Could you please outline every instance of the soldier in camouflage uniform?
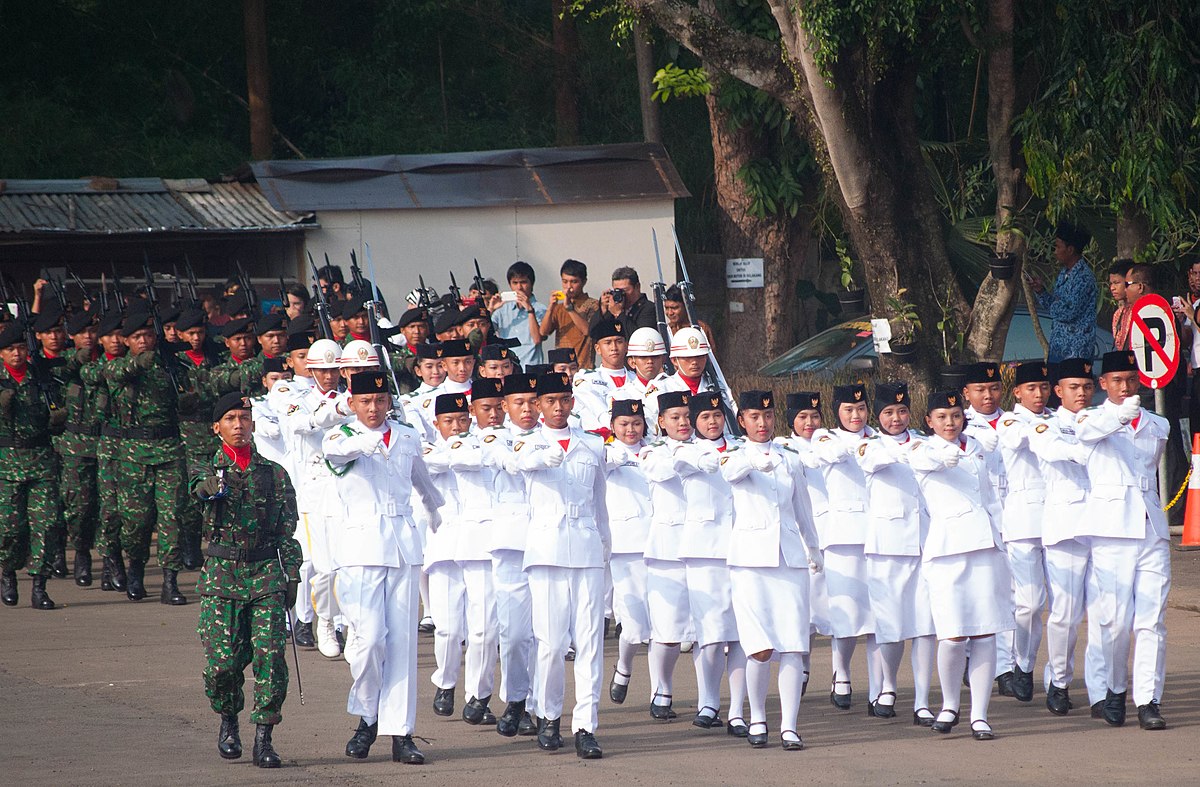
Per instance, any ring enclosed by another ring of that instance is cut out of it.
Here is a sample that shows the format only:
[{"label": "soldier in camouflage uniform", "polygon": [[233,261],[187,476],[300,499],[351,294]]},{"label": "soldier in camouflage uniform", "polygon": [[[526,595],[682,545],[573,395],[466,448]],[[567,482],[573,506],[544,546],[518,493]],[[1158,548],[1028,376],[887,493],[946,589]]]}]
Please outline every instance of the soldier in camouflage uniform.
[{"label": "soldier in camouflage uniform", "polygon": [[[39,353],[37,359],[55,384],[57,397],[60,402],[66,382],[63,376],[64,355],[67,351],[67,333],[63,325],[64,316],[60,306],[43,303],[40,311],[33,315],[34,319],[32,326]],[[65,529],[60,527],[56,531],[58,535],[57,541],[51,546],[52,564],[51,576],[64,579],[68,573],[65,556]]]},{"label": "soldier in camouflage uniform", "polygon": [[[102,365],[112,405],[120,421],[117,470],[117,509],[122,520],[121,545],[129,560],[126,594],[134,602],[145,598],[144,576],[152,533],[157,525],[159,563],[163,572],[161,602],[177,606],[188,602],[178,588],[177,573],[182,567],[180,544],[179,510],[184,482],[183,450],[179,438],[178,409],[188,410],[187,394],[181,395],[155,350],[157,339],[149,311],[129,311],[121,334],[129,350],[126,356]],[[180,367],[175,370],[177,382],[186,392],[188,384],[186,369]],[[193,409],[196,397],[189,397]]]},{"label": "soldier in camouflage uniform", "polygon": [[65,363],[61,370],[63,403],[67,416],[64,432],[53,440],[60,462],[59,486],[67,537],[74,551],[74,581],[80,587],[92,585],[92,550],[95,544],[99,512],[96,450],[100,432],[100,421],[97,410],[97,386],[85,384],[81,376],[82,366],[95,363],[99,351],[94,316],[91,312],[81,311],[71,315],[67,322],[67,333],[71,336],[74,348],[64,353]]},{"label": "soldier in camouflage uniform", "polygon": [[52,414],[34,378],[35,374],[47,372],[32,366],[38,361],[29,357],[25,334],[20,323],[10,321],[0,333],[0,476],[0,602],[13,607],[19,602],[15,571],[28,564],[33,581],[31,607],[47,611],[56,607],[45,590],[53,559],[52,550],[60,537],[61,513],[57,485],[57,463],[50,439],[52,427],[61,430],[65,410],[58,408]]},{"label": "soldier in camouflage uniform", "polygon": [[[217,397],[211,393],[209,375],[221,360],[205,350],[208,328],[203,310],[186,310],[175,323],[178,338],[189,346],[178,353],[180,362],[188,371],[191,391],[197,400],[194,411],[180,414],[180,429],[186,465],[190,468],[209,459],[219,443],[212,431],[210,416]],[[185,495],[180,510],[180,526],[182,533],[182,564],[189,570],[199,568],[203,561],[200,552],[201,526],[201,513],[199,501],[192,495]]]},{"label": "soldier in camouflage uniform", "polygon": [[247,392],[257,396],[261,388],[262,367],[252,319],[247,317],[231,319],[222,329],[221,333],[229,353],[228,357],[208,373],[208,395],[215,399],[227,393],[238,392]]},{"label": "soldier in camouflage uniform", "polygon": [[204,686],[213,710],[222,716],[217,748],[221,757],[234,760],[242,755],[237,716],[244,707],[244,669],[252,665],[255,681],[252,721],[257,725],[253,753],[254,765],[266,768],[278,768],[282,763],[271,742],[272,727],[280,722],[289,676],[284,653],[287,610],[295,603],[302,549],[293,536],[297,515],[294,490],[283,468],[262,458],[253,447],[250,399],[237,392],[222,396],[213,409],[213,431],[221,438],[221,448],[190,472],[189,488],[202,501],[205,533],[208,539],[207,558],[197,588],[202,597],[198,629],[205,651]]},{"label": "soldier in camouflage uniform", "polygon": [[96,439],[97,489],[99,520],[96,527],[96,545],[103,563],[101,589],[105,591],[126,591],[126,576],[120,541],[121,520],[118,512],[117,497],[117,467],[120,423],[113,405],[113,398],[103,374],[103,366],[125,356],[127,349],[121,336],[122,313],[114,310],[101,316],[97,331],[101,352],[95,363],[80,366],[79,377],[84,386],[94,391],[95,418],[100,428],[100,436]]}]

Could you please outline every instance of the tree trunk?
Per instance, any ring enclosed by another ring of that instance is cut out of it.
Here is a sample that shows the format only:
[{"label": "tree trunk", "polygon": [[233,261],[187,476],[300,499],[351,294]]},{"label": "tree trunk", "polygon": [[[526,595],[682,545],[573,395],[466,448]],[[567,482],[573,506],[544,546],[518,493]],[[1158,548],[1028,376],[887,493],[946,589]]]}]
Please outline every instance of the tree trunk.
[{"label": "tree trunk", "polygon": [[556,144],[560,146],[579,145],[580,137],[578,97],[578,73],[579,41],[574,16],[568,10],[569,0],[551,0],[554,55],[554,78],[556,137]]},{"label": "tree trunk", "polygon": [[659,104],[652,97],[654,90],[653,80],[655,73],[653,44],[644,25],[635,23],[632,34],[636,63],[640,106],[644,141],[662,144],[661,117]]},{"label": "tree trunk", "polygon": [[1117,216],[1116,235],[1117,259],[1135,259],[1150,244],[1150,229],[1148,217],[1136,206],[1126,202]]},{"label": "tree trunk", "polygon": [[251,157],[256,160],[270,159],[273,154],[273,125],[271,109],[266,19],[266,0],[243,0],[246,60],[247,92],[250,126]]}]

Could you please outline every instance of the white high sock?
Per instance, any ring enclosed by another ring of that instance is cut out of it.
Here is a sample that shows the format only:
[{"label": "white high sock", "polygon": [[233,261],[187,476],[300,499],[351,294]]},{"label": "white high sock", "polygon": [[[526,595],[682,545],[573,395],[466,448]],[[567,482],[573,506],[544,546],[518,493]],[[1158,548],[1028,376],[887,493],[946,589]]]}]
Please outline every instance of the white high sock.
[{"label": "white high sock", "polygon": [[640,643],[626,641],[622,639],[618,644],[618,656],[614,681],[619,685],[628,685],[631,679],[633,668],[633,662]]},{"label": "white high sock", "polygon": [[725,670],[725,658],[724,643],[714,643],[709,645],[694,648],[692,652],[697,681],[697,708],[699,713],[708,716],[716,715],[720,707],[720,688],[721,678]]},{"label": "white high sock", "polygon": [[996,639],[994,635],[972,640],[973,644],[970,669],[971,721],[987,719],[997,658]]},{"label": "white high sock", "polygon": [[876,699],[883,690],[881,683],[881,678],[883,670],[879,648],[873,634],[867,634],[866,639],[868,674],[868,699]]},{"label": "white high sock", "polygon": [[929,707],[929,698],[933,667],[936,639],[932,636],[915,637],[911,642],[911,661],[914,683],[914,711]]},{"label": "white high sock", "polygon": [[[834,679],[833,691],[838,694],[846,694],[851,692],[850,679],[850,662],[856,646],[857,638],[853,637],[831,638],[831,650]],[[839,685],[838,681],[847,681]]]},{"label": "white high sock", "polygon": [[781,708],[781,731],[797,731],[797,722],[801,699],[801,694],[803,682],[803,666],[800,652],[782,652],[779,657],[779,688]]},{"label": "white high sock", "polygon": [[727,671],[730,696],[730,702],[728,712],[728,718],[742,718],[743,708],[747,694],[746,675],[747,657],[739,642],[728,642]]},{"label": "white high sock", "polygon": [[[959,711],[961,682],[966,660],[967,640],[957,641],[947,640],[939,640],[937,654],[938,672],[942,693],[942,708],[948,710]],[[972,667],[976,660],[972,659]]]},{"label": "white high sock", "polygon": [[664,705],[670,704],[673,691],[673,671],[680,654],[680,648],[678,644],[668,646],[657,642],[651,642],[648,658],[652,665],[652,673],[655,679],[655,683],[652,687],[652,703],[654,694],[666,698],[657,704]]},{"label": "white high sock", "polygon": [[770,681],[771,671],[771,661],[761,662],[753,658],[748,658],[746,664],[746,677],[747,691],[751,714],[750,723],[766,723],[766,704]]},{"label": "white high sock", "polygon": [[879,701],[881,705],[890,706],[895,703],[896,698],[892,696],[883,697],[886,692],[897,692],[897,678],[900,665],[903,656],[904,642],[878,644],[878,662],[880,666],[881,677]]}]

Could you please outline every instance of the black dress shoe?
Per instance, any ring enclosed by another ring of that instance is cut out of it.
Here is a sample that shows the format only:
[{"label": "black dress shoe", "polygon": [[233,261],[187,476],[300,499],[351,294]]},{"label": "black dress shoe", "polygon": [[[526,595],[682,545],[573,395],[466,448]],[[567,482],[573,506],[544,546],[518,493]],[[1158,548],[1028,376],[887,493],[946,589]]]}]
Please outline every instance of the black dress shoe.
[{"label": "black dress shoe", "polygon": [[177,587],[177,570],[162,568],[163,580],[160,596],[160,601],[162,604],[175,606],[186,605],[188,600]]},{"label": "black dress shoe", "polygon": [[407,764],[421,765],[425,763],[425,755],[416,747],[411,735],[392,736],[392,761]]},{"label": "black dress shoe", "polygon": [[593,733],[585,730],[577,730],[574,735],[576,752],[578,757],[582,759],[599,759],[603,757],[603,752],[596,739]]},{"label": "black dress shoe", "polygon": [[225,759],[237,759],[241,757],[243,752],[239,734],[239,726],[237,714],[222,714],[220,728],[218,736],[218,751],[220,756]]},{"label": "black dress shoe", "polygon": [[144,562],[131,560],[128,569],[126,588],[126,594],[128,599],[132,601],[142,601],[146,596],[146,591],[144,585],[144,572],[145,566]]},{"label": "black dress shoe", "polygon": [[975,720],[971,722],[972,737],[976,740],[983,741],[993,740],[995,736],[989,723],[985,720]]},{"label": "black dress shoe", "polygon": [[533,736],[538,733],[538,723],[534,721],[530,713],[524,712],[521,716],[517,734],[524,737]]},{"label": "black dress shoe", "polygon": [[54,610],[56,605],[46,592],[46,586],[47,578],[44,576],[34,575],[32,578],[31,608],[39,610]]},{"label": "black dress shoe", "polygon": [[[782,749],[786,751],[798,751],[803,750],[804,746],[802,739],[795,731],[788,730],[781,732],[781,741]],[[795,735],[795,741],[785,736],[790,734]]]},{"label": "black dress shoe", "polygon": [[1166,723],[1160,712],[1158,702],[1151,702],[1144,705],[1138,706],[1138,717],[1141,728],[1145,730],[1159,730],[1166,729]]},{"label": "black dress shoe", "polygon": [[65,556],[65,549],[60,549],[55,555],[52,562],[51,573],[54,578],[64,578],[68,576],[68,571]]},{"label": "black dress shoe", "polygon": [[537,740],[539,748],[545,751],[554,751],[562,747],[563,742],[560,732],[560,727],[561,719],[555,719],[551,720],[543,719],[539,719],[539,726]]},{"label": "black dress shoe", "polygon": [[1062,688],[1051,683],[1046,698],[1046,707],[1053,715],[1064,716],[1068,714],[1070,709],[1070,700],[1067,688]]},{"label": "black dress shoe", "polygon": [[[830,697],[830,701],[832,705],[840,710],[850,710],[852,701],[852,690],[844,694],[839,694],[835,691],[831,690]],[[835,684],[844,684],[849,685],[850,681],[835,681]]]},{"label": "black dress shoe", "polygon": [[6,606],[16,606],[19,600],[17,581],[15,571],[5,570],[0,575],[0,601]]},{"label": "black dress shoe", "polygon": [[1092,719],[1103,719],[1104,699],[1091,705],[1090,710]]},{"label": "black dress shoe", "polygon": [[446,717],[453,715],[454,709],[454,687],[448,688],[437,688],[434,699],[432,704],[435,715]]},{"label": "black dress shoe", "polygon": [[619,672],[619,670],[615,670],[613,679],[611,680],[609,688],[609,694],[610,700],[616,704],[623,704],[627,696],[628,688],[628,682],[624,684],[617,683],[616,678],[619,675],[629,680],[631,676]]},{"label": "black dress shoe", "polygon": [[728,735],[735,737],[744,738],[748,736],[748,726],[742,718],[738,717],[733,717],[727,722],[726,731]]},{"label": "black dress shoe", "polygon": [[281,768],[281,758],[273,747],[271,738],[273,725],[267,724],[257,724],[252,752],[253,765],[262,768]]},{"label": "black dress shoe", "polygon": [[472,725],[476,725],[485,724],[490,725],[496,723],[496,717],[491,711],[489,705],[491,695],[480,700],[472,696],[464,706],[462,713],[462,717],[465,722]]},{"label": "black dress shoe", "polygon": [[1009,697],[1014,697],[1015,693],[1013,684],[1014,678],[1014,674],[1010,671],[1002,674],[995,679],[999,695]]},{"label": "black dress shoe", "polygon": [[1122,692],[1118,694],[1109,690],[1104,701],[1103,716],[1105,722],[1111,726],[1122,727],[1126,719],[1126,692]]},{"label": "black dress shoe", "polygon": [[880,696],[889,695],[893,698],[893,703],[890,705],[881,704],[877,698],[875,701],[869,701],[867,710],[868,716],[882,718],[894,718],[896,715],[894,706],[896,693],[890,691],[886,692],[881,692]]},{"label": "black dress shoe", "polygon": [[[693,726],[705,729],[709,729],[725,725],[720,718],[718,709],[706,706],[699,711],[692,722]],[[711,715],[703,713],[705,711],[712,711]]]},{"label": "black dress shoe", "polygon": [[[748,733],[746,737],[747,741],[752,748],[765,748],[768,740],[768,731],[766,723],[752,723],[748,729]],[[762,727],[762,733],[749,732],[749,729],[756,727]]]},{"label": "black dress shoe", "polygon": [[345,749],[346,756],[358,759],[364,759],[368,757],[371,746],[376,740],[378,729],[378,722],[369,725],[361,718],[359,724],[354,734],[348,742]]},{"label": "black dress shoe", "polygon": [[[655,693],[650,706],[650,713],[651,717],[657,720],[669,721],[677,718],[677,714],[672,708],[672,695]],[[662,704],[657,701],[661,699],[667,699],[666,703]]]},{"label": "black dress shoe", "polygon": [[[947,709],[943,709],[938,715],[930,726],[933,731],[944,734],[950,733],[959,721],[959,712]],[[952,719],[942,720],[942,714],[948,714],[952,715]]]},{"label": "black dress shoe", "polygon": [[1014,667],[1012,681],[1013,696],[1020,702],[1031,702],[1034,692],[1033,679],[1033,673],[1023,671],[1018,667]]},{"label": "black dress shoe", "polygon": [[74,579],[77,586],[84,587],[90,586],[93,580],[92,573],[92,560],[90,551],[83,549],[76,549],[74,557],[74,564],[73,569]]},{"label": "black dress shoe", "polygon": [[[913,725],[916,726],[930,727],[934,723],[935,717],[928,708],[921,708],[913,713]],[[930,714],[927,716],[922,716],[920,711],[924,711]]]},{"label": "black dress shoe", "polygon": [[428,634],[433,633],[436,629],[431,617],[426,616],[422,618],[417,627],[419,632]]},{"label": "black dress shoe", "polygon": [[311,622],[305,623],[299,621],[292,635],[297,646],[301,647],[312,648],[316,646],[315,639],[313,635]]},{"label": "black dress shoe", "polygon": [[504,711],[497,721],[496,725],[497,733],[505,737],[513,737],[517,736],[521,719],[524,715],[525,701],[520,701],[507,703]]}]

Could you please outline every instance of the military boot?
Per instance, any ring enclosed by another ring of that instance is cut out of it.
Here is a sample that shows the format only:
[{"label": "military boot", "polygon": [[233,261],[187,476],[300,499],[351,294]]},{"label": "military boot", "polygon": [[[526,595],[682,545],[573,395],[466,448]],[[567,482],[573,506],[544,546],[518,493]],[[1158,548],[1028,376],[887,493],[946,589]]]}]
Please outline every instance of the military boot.
[{"label": "military boot", "polygon": [[184,568],[188,570],[195,570],[199,568],[203,565],[203,557],[201,552],[200,537],[199,532],[186,534],[182,540],[181,558]]},{"label": "military boot", "polygon": [[112,558],[111,556],[113,586],[116,591],[125,591],[127,587],[127,577],[124,560],[118,550]]},{"label": "military boot", "polygon": [[243,752],[241,743],[238,718],[236,714],[222,714],[218,740],[218,752],[223,759],[237,759],[241,757]]},{"label": "military boot", "polygon": [[31,597],[31,607],[35,609],[44,610],[51,610],[55,609],[55,604],[46,591],[46,587],[47,577],[39,575],[32,576],[33,586]]},{"label": "military boot", "polygon": [[178,587],[176,570],[164,568],[162,571],[163,575],[163,580],[160,599],[162,604],[178,606],[188,604],[188,599],[181,592]]},{"label": "military boot", "polygon": [[271,739],[273,725],[267,724],[257,724],[256,729],[254,743],[252,752],[253,764],[261,768],[281,768],[281,759],[273,747]]},{"label": "military boot", "polygon": [[52,561],[51,571],[54,578],[64,578],[68,576],[68,571],[65,556],[65,546],[60,546],[57,549]]},{"label": "military boot", "polygon": [[146,591],[144,585],[144,577],[145,563],[131,559],[128,567],[128,571],[126,589],[127,598],[132,601],[142,601],[146,596]]},{"label": "military boot", "polygon": [[14,606],[18,603],[19,597],[15,571],[5,569],[0,575],[0,602],[7,606]]},{"label": "military boot", "polygon": [[92,573],[92,558],[89,550],[85,549],[76,549],[74,559],[74,579],[76,584],[81,587],[86,587],[91,585],[93,580]]}]

